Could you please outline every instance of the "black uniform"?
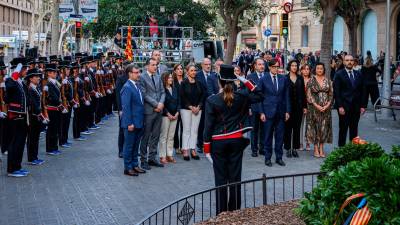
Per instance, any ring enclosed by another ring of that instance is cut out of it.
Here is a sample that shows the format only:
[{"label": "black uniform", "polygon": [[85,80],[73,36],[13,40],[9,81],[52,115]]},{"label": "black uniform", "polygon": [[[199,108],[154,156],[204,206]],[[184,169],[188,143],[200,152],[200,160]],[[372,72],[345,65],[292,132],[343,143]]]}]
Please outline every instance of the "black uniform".
[{"label": "black uniform", "polygon": [[47,89],[48,93],[47,98],[47,109],[50,122],[48,124],[48,128],[46,134],[46,152],[50,152],[58,150],[58,143],[59,135],[58,135],[60,123],[60,118],[61,114],[60,110],[61,102],[61,96],[60,89],[59,85],[56,80],[53,80],[49,79],[47,85]]},{"label": "black uniform", "polygon": [[[262,93],[254,91],[255,87],[249,80],[244,83],[248,89],[239,90],[234,92],[234,100],[232,106],[228,107],[224,101],[223,92],[209,97],[206,102],[205,128],[204,131],[204,153],[210,153],[213,160],[213,166],[215,177],[215,185],[218,186],[241,181],[242,160],[243,152],[250,141],[242,136],[244,133],[250,131],[252,127],[245,127],[248,111],[251,103],[256,103],[263,100]],[[224,211],[239,209],[241,204],[241,190],[240,186],[230,188],[229,201],[227,198],[227,188],[222,188],[216,191],[216,196],[217,214]]]},{"label": "black uniform", "polygon": [[84,105],[85,101],[84,96],[84,82],[78,77],[76,78],[72,78],[71,77],[70,82],[72,82],[74,86],[76,81],[76,88],[73,93],[73,94],[77,94],[79,98],[78,102],[74,103],[74,108],[73,127],[73,138],[77,139],[77,138],[81,137],[80,133],[86,129],[85,124],[85,120]]},{"label": "black uniform", "polygon": [[12,173],[21,169],[21,165],[25,143],[27,135],[28,128],[27,111],[28,113],[27,104],[27,89],[25,84],[20,79],[16,80],[12,78],[8,78],[5,83],[6,89],[5,101],[8,106],[8,116],[7,114],[8,122],[8,128],[7,132],[10,139],[8,147],[8,159],[7,172]]},{"label": "black uniform", "polygon": [[89,128],[91,128],[95,126],[96,114],[97,111],[98,113],[99,102],[99,98],[96,98],[96,91],[98,88],[96,81],[96,72],[94,69],[90,68],[88,70],[88,76],[86,76],[90,79],[90,83],[91,89],[90,93],[92,100],[91,104],[89,108],[88,125]]},{"label": "black uniform", "polygon": [[71,116],[72,112],[72,106],[71,108],[73,97],[73,87],[71,81],[66,78],[62,81],[62,85],[64,86],[64,96],[67,103],[67,112],[65,113],[61,113],[61,119],[59,133],[59,144],[60,146],[68,143],[68,134],[70,123]]},{"label": "black uniform", "polygon": [[38,155],[39,141],[40,133],[42,126],[41,118],[40,117],[42,112],[41,99],[41,92],[37,86],[31,84],[28,89],[29,103],[29,123],[27,143],[28,162],[32,162],[38,159]]}]

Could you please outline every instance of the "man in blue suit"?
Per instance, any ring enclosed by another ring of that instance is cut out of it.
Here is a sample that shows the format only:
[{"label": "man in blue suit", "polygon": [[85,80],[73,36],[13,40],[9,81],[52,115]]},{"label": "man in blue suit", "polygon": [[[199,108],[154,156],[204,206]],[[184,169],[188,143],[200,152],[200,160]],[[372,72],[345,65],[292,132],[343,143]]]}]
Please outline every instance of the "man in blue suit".
[{"label": "man in blue suit", "polygon": [[[206,98],[204,98],[203,106],[204,104],[205,106],[205,102],[208,97],[219,92],[219,86],[216,74],[211,72],[211,67],[212,63],[210,59],[208,58],[204,58],[202,64],[201,63],[202,70],[196,73],[196,81],[200,83],[206,93]],[[202,111],[202,112],[198,130],[198,134],[202,134],[204,129],[204,116],[205,110]],[[198,152],[202,153],[203,152],[202,147],[203,149],[203,135],[198,135],[197,142]]]},{"label": "man in blue suit", "polygon": [[282,159],[283,152],[282,148],[284,135],[284,122],[289,119],[290,108],[289,93],[289,88],[286,77],[277,74],[279,66],[279,63],[274,59],[269,62],[270,72],[264,75],[260,80],[257,87],[263,92],[264,100],[261,105],[261,112],[260,119],[264,122],[265,136],[264,148],[265,152],[265,165],[271,168],[272,164],[271,162],[272,152],[272,146],[273,134],[275,138],[275,149],[276,163],[281,166],[286,166]]},{"label": "man in blue suit", "polygon": [[145,171],[139,167],[138,159],[139,149],[139,145],[143,131],[144,121],[144,106],[143,97],[138,85],[140,74],[139,68],[132,64],[129,64],[126,69],[126,73],[129,77],[128,81],[124,85],[120,93],[121,95],[121,104],[122,108],[121,123],[121,128],[123,128],[124,134],[123,156],[124,160],[124,174],[130,176],[138,176],[139,173],[145,173]]},{"label": "man in blue suit", "polygon": [[[257,157],[259,152],[262,156],[263,155],[265,154],[264,149],[264,140],[265,134],[264,129],[264,125],[260,118],[261,114],[261,110],[260,103],[255,103],[257,104],[252,104],[250,109],[249,115],[250,113],[251,124],[253,128],[251,132],[251,143],[252,157]],[[261,58],[257,58],[255,62],[255,72],[249,75],[248,75],[247,79],[253,81],[254,84],[258,85],[259,81],[264,75],[264,60]]]}]

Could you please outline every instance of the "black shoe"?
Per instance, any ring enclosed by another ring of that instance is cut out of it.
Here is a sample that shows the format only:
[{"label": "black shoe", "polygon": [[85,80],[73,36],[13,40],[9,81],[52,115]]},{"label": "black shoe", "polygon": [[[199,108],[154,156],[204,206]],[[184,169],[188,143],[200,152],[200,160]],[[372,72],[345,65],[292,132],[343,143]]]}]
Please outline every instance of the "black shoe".
[{"label": "black shoe", "polygon": [[286,150],[286,154],[287,158],[292,158],[292,150]]},{"label": "black shoe", "polygon": [[272,163],[271,160],[265,160],[265,165],[269,167],[272,167]]},{"label": "black shoe", "polygon": [[258,153],[256,152],[252,152],[251,155],[253,157],[258,157]]},{"label": "black shoe", "polygon": [[130,176],[138,176],[138,173],[133,170],[124,170],[124,174]]},{"label": "black shoe", "polygon": [[298,150],[293,150],[292,152],[292,156],[296,158],[300,157],[299,156],[298,152],[296,151]]},{"label": "black shoe", "polygon": [[193,154],[194,150],[193,152],[192,150],[190,154],[192,159],[196,160],[200,160],[200,158],[197,154],[195,155]]},{"label": "black shoe", "polygon": [[119,158],[123,158],[123,153],[121,151],[118,155]]},{"label": "black shoe", "polygon": [[259,151],[260,156],[261,155],[265,155],[265,151]]},{"label": "black shoe", "polygon": [[197,152],[199,153],[203,153],[203,147],[199,146],[197,148]]},{"label": "black shoe", "polygon": [[151,170],[151,168],[147,162],[142,162],[141,164],[141,168],[145,170]]},{"label": "black shoe", "polygon": [[278,159],[280,160],[276,160],[276,163],[281,166],[285,166],[286,165],[283,161],[282,159]]},{"label": "black shoe", "polygon": [[146,171],[139,167],[136,167],[132,169],[139,174],[142,173],[146,173]]},{"label": "black shoe", "polygon": [[190,157],[189,156],[185,156],[182,158],[186,161],[190,161]]},{"label": "black shoe", "polygon": [[164,167],[164,165],[154,160],[150,160],[149,162],[148,160],[148,165],[151,166],[158,167],[162,168],[160,167]]}]

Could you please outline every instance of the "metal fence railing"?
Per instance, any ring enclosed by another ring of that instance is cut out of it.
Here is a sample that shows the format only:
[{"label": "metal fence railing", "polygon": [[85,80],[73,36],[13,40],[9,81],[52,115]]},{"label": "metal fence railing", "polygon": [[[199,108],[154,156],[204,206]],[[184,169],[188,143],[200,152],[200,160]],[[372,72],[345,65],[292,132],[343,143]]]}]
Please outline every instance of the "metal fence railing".
[{"label": "metal fence railing", "polygon": [[275,203],[299,199],[304,197],[304,193],[309,192],[315,187],[318,181],[319,172],[313,173],[307,173],[290,175],[267,177],[265,174],[260,178],[225,185],[213,188],[184,197],[169,204],[157,210],[138,223],[138,225],[185,225],[192,224],[206,220],[217,215],[217,203],[216,199],[218,194],[224,193],[228,189],[236,195],[236,191],[240,191],[241,196],[240,201],[236,201],[236,209],[252,208]]}]

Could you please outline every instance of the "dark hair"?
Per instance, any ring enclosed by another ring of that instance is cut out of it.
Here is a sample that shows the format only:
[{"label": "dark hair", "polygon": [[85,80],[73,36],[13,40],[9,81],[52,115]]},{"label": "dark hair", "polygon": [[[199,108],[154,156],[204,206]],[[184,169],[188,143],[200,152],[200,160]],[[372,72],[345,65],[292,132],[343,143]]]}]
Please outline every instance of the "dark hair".
[{"label": "dark hair", "polygon": [[314,74],[316,75],[316,70],[317,66],[322,66],[323,68],[323,74],[325,74],[326,73],[325,64],[321,62],[320,62],[316,63],[316,64],[314,68],[313,73]]},{"label": "dark hair", "polygon": [[[177,76],[176,71],[179,66],[183,68],[181,69],[184,70],[184,68],[182,64],[175,64],[173,68],[173,72],[172,72],[174,80],[177,80]],[[182,76],[184,76],[183,74]]]},{"label": "dark hair", "polygon": [[277,62],[277,60],[276,59],[272,59],[271,62],[270,60],[268,66],[270,67],[276,64]]},{"label": "dark hair", "polygon": [[161,76],[162,81],[165,88],[167,87],[167,83],[170,75],[173,75],[169,72],[163,72]]},{"label": "dark hair", "polygon": [[305,64],[301,66],[300,71],[300,73],[302,76],[301,71],[305,69],[307,68],[305,67],[308,67],[310,71],[309,75],[307,76],[311,77],[311,69],[310,65],[306,64]]},{"label": "dark hair", "polygon": [[299,70],[299,64],[297,60],[292,60],[288,62],[287,67],[286,67],[289,72],[291,71],[291,65],[294,63],[296,63],[297,71],[296,72],[300,71]]},{"label": "dark hair", "polygon": [[135,64],[130,64],[126,66],[125,72],[128,76],[130,71],[131,73],[133,69],[135,69],[139,70],[139,66],[138,68]]},{"label": "dark hair", "polygon": [[231,81],[229,81],[219,80],[220,84],[223,89],[223,99],[225,103],[228,107],[231,107],[233,105],[234,97],[234,83]]},{"label": "dark hair", "polygon": [[152,60],[157,62],[158,61],[154,58],[152,57],[148,59],[147,60],[145,65],[147,66],[150,65],[150,61]]}]

